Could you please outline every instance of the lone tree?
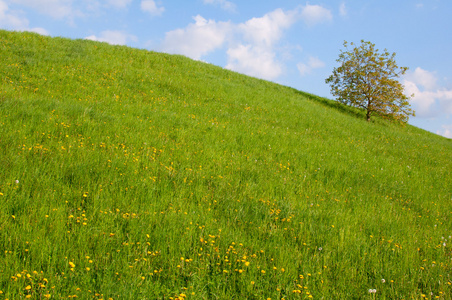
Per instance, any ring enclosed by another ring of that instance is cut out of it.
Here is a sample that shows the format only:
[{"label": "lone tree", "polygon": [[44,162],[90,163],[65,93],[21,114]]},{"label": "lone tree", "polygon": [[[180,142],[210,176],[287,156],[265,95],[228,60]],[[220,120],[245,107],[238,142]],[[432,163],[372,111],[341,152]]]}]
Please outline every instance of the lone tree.
[{"label": "lone tree", "polygon": [[[394,59],[396,53],[390,54],[385,48],[384,53],[379,53],[374,44],[362,40],[361,45],[350,50],[346,41],[344,43],[345,51],[341,51],[337,62],[341,63],[340,67],[334,69],[332,75],[326,79],[326,83],[330,84],[332,94],[337,97],[340,102],[351,106],[363,108],[367,111],[366,115],[367,121],[370,121],[371,116],[374,112],[385,117],[403,122],[407,122],[410,115],[414,116],[414,111],[410,108],[409,99],[403,92],[404,88],[402,84],[396,79],[400,76],[406,73],[407,67],[398,67]],[[355,44],[350,43],[351,47]]]}]

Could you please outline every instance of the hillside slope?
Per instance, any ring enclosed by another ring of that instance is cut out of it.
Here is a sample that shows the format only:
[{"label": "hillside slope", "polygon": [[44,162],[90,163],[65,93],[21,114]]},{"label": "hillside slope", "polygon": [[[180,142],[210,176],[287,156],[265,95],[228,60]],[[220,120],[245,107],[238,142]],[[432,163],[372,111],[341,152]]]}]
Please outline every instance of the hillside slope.
[{"label": "hillside slope", "polygon": [[450,299],[452,288],[452,253],[449,241],[452,235],[452,141],[408,125],[404,127],[378,119],[367,123],[361,111],[342,107],[332,101],[183,57],[88,41],[46,37],[35,34],[0,31],[0,235],[0,299],[34,298],[155,299],[189,298],[194,299],[302,299],[309,298],[340,299],[376,297],[395,299],[424,297]]}]

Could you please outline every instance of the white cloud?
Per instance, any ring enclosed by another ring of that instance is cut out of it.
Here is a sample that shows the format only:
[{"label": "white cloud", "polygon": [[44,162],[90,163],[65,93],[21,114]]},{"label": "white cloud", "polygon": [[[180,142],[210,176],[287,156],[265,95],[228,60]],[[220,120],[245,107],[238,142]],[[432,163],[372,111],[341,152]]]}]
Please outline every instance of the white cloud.
[{"label": "white cloud", "polygon": [[236,11],[236,5],[232,2],[225,0],[203,0],[204,4],[209,4],[220,5],[220,7],[224,10],[234,12]]},{"label": "white cloud", "polygon": [[340,5],[339,10],[339,14],[343,17],[347,16],[347,10],[346,6],[344,2],[343,1]]},{"label": "white cloud", "polygon": [[33,28],[26,30],[29,31],[34,32],[39,34],[42,35],[49,35],[49,33],[46,29],[38,27],[34,28]]},{"label": "white cloud", "polygon": [[444,88],[438,87],[437,80],[434,72],[424,70],[418,67],[414,72],[406,75],[404,82],[406,96],[407,95],[415,94],[412,99],[412,103],[418,117],[425,118],[434,118],[446,115],[449,116],[452,114],[452,90],[448,90]]},{"label": "white cloud", "polygon": [[260,18],[253,18],[244,23],[238,24],[233,24],[229,22],[217,22],[213,20],[207,20],[199,15],[194,17],[195,23],[189,24],[186,28],[174,30],[166,33],[165,39],[162,45],[163,51],[171,53],[183,54],[194,59],[200,60],[202,56],[214,51],[222,47],[227,44],[229,49],[226,52],[228,60],[226,68],[253,76],[268,79],[274,79],[282,74],[282,66],[276,59],[276,55],[273,49],[274,44],[280,40],[283,34],[284,29],[289,28],[296,20],[296,11],[284,12],[281,8],[267,14]]},{"label": "white cloud", "polygon": [[301,76],[304,76],[311,73],[313,69],[323,68],[325,65],[325,63],[316,57],[310,57],[307,63],[308,64],[301,63],[297,64],[297,67],[299,71]]},{"label": "white cloud", "polygon": [[12,30],[27,31],[38,33],[42,35],[49,35],[48,31],[43,28],[38,27],[34,28],[29,28],[29,20],[22,16],[20,12],[10,10],[8,6],[4,1],[0,0],[0,28],[4,28]]},{"label": "white cloud", "polygon": [[[276,50],[281,48],[279,44],[286,30],[290,28],[298,21],[302,20],[310,26],[332,19],[331,12],[321,6],[308,4],[289,11],[277,9],[260,17],[253,18],[243,23],[236,24],[229,22],[217,22],[213,20],[207,20],[199,15],[194,18],[195,22],[186,27],[167,32],[161,48],[165,52],[181,54],[200,60],[203,56],[227,45],[227,63],[226,68],[253,76],[271,80],[275,79],[283,74],[284,66],[280,59],[288,56]],[[312,57],[307,65],[311,70],[323,66],[323,62]],[[214,0],[204,0],[204,3],[219,3],[224,1]]]},{"label": "white cloud", "polygon": [[439,102],[441,109],[442,112],[448,114],[449,116],[452,115],[452,90],[451,90],[442,89],[437,91],[437,98],[439,101]]},{"label": "white cloud", "polygon": [[21,16],[19,12],[13,11],[9,9],[8,5],[4,1],[0,0],[0,27],[8,29],[17,30],[23,30],[27,28],[29,24],[29,20],[22,16]]},{"label": "white cloud", "polygon": [[416,95],[411,99],[411,103],[416,113],[416,116],[421,118],[432,117],[438,114],[437,110],[434,106],[436,101],[434,92],[428,91],[421,91],[415,83],[411,81],[405,80],[403,84],[404,84],[405,88],[405,94],[409,96],[413,94]]},{"label": "white cloud", "polygon": [[117,8],[124,8],[132,2],[132,0],[107,0],[107,3]]},{"label": "white cloud", "polygon": [[71,0],[7,0],[12,4],[19,5],[23,7],[32,9],[34,13],[38,13],[44,15],[46,15],[58,20],[65,20],[70,26],[75,26],[75,19],[82,17],[91,17],[95,16],[98,17],[100,13],[112,7],[120,9],[127,7],[133,0],[85,0],[81,1]]},{"label": "white cloud", "polygon": [[283,70],[283,66],[275,60],[275,54],[271,51],[265,49],[261,47],[257,47],[249,45],[238,45],[237,47],[231,48],[227,51],[228,57],[228,63],[225,68],[253,76],[269,80],[273,80],[281,75]]},{"label": "white cloud", "polygon": [[331,11],[319,5],[314,5],[306,4],[306,6],[302,8],[301,15],[301,17],[308,26],[313,26],[321,23],[330,21],[332,20],[332,16]]},{"label": "white cloud", "polygon": [[142,0],[141,5],[141,10],[142,10],[151,14],[152,15],[157,16],[162,14],[165,10],[166,9],[162,6],[158,7],[154,0]]},{"label": "white cloud", "polygon": [[101,33],[99,37],[94,35],[89,36],[84,39],[103,42],[106,42],[113,45],[124,45],[129,41],[135,41],[138,39],[134,36],[128,34],[122,31],[118,31],[109,30],[101,32]]},{"label": "white cloud", "polygon": [[289,29],[299,18],[299,14],[298,10],[285,11],[281,9],[277,9],[259,18],[253,18],[236,26],[236,31],[239,35],[227,51],[228,61],[226,68],[249,75],[269,80],[273,80],[280,76],[283,72],[284,68],[283,64],[277,59],[277,55],[275,50],[275,46],[282,38],[285,30]]},{"label": "white cloud", "polygon": [[194,17],[195,23],[190,24],[184,29],[177,29],[166,33],[162,48],[165,52],[185,55],[191,58],[199,60],[204,55],[222,46],[225,41],[227,36],[231,31],[230,23],[226,22],[216,22],[213,20],[207,20],[199,15]]},{"label": "white cloud", "polygon": [[238,25],[238,29],[248,41],[268,47],[273,45],[276,42],[282,38],[283,30],[289,28],[296,22],[296,11],[291,11],[285,12],[281,9],[276,9],[276,10],[265,15],[259,18],[253,18],[242,24]]},{"label": "white cloud", "polygon": [[80,11],[74,8],[72,4],[74,0],[12,0],[13,3],[20,4],[34,9],[42,14],[48,15],[56,19],[67,19],[69,23],[72,23],[74,17],[84,15]]},{"label": "white cloud", "polygon": [[452,139],[452,125],[442,125],[442,129],[437,131],[436,133],[445,137],[450,138]]},{"label": "white cloud", "polygon": [[417,67],[414,72],[409,74],[405,76],[407,80],[411,81],[418,85],[421,85],[423,88],[428,89],[434,89],[437,85],[437,79],[435,73],[424,70],[422,68],[418,67]]}]

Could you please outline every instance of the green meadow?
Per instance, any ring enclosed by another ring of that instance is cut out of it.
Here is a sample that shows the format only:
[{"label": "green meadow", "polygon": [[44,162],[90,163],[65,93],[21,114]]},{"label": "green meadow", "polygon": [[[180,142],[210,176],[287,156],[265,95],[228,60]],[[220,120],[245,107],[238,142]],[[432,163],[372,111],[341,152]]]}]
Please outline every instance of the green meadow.
[{"label": "green meadow", "polygon": [[452,299],[452,141],[409,125],[403,126],[378,117],[367,123],[364,111],[343,106],[334,101],[273,83],[249,77],[185,57],[89,41],[46,37],[31,33],[0,31],[0,299],[421,299]]}]

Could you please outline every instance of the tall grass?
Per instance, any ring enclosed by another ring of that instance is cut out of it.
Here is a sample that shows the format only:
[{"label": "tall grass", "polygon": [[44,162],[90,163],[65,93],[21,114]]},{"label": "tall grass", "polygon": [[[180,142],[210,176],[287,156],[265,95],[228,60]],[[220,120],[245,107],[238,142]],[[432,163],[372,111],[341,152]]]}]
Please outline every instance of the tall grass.
[{"label": "tall grass", "polygon": [[88,298],[99,299],[392,299],[451,299],[452,238],[451,141],[408,125],[404,127],[379,119],[367,123],[362,111],[346,108],[329,100],[182,57],[88,41],[44,37],[36,34],[0,31],[0,207],[0,299]]}]

